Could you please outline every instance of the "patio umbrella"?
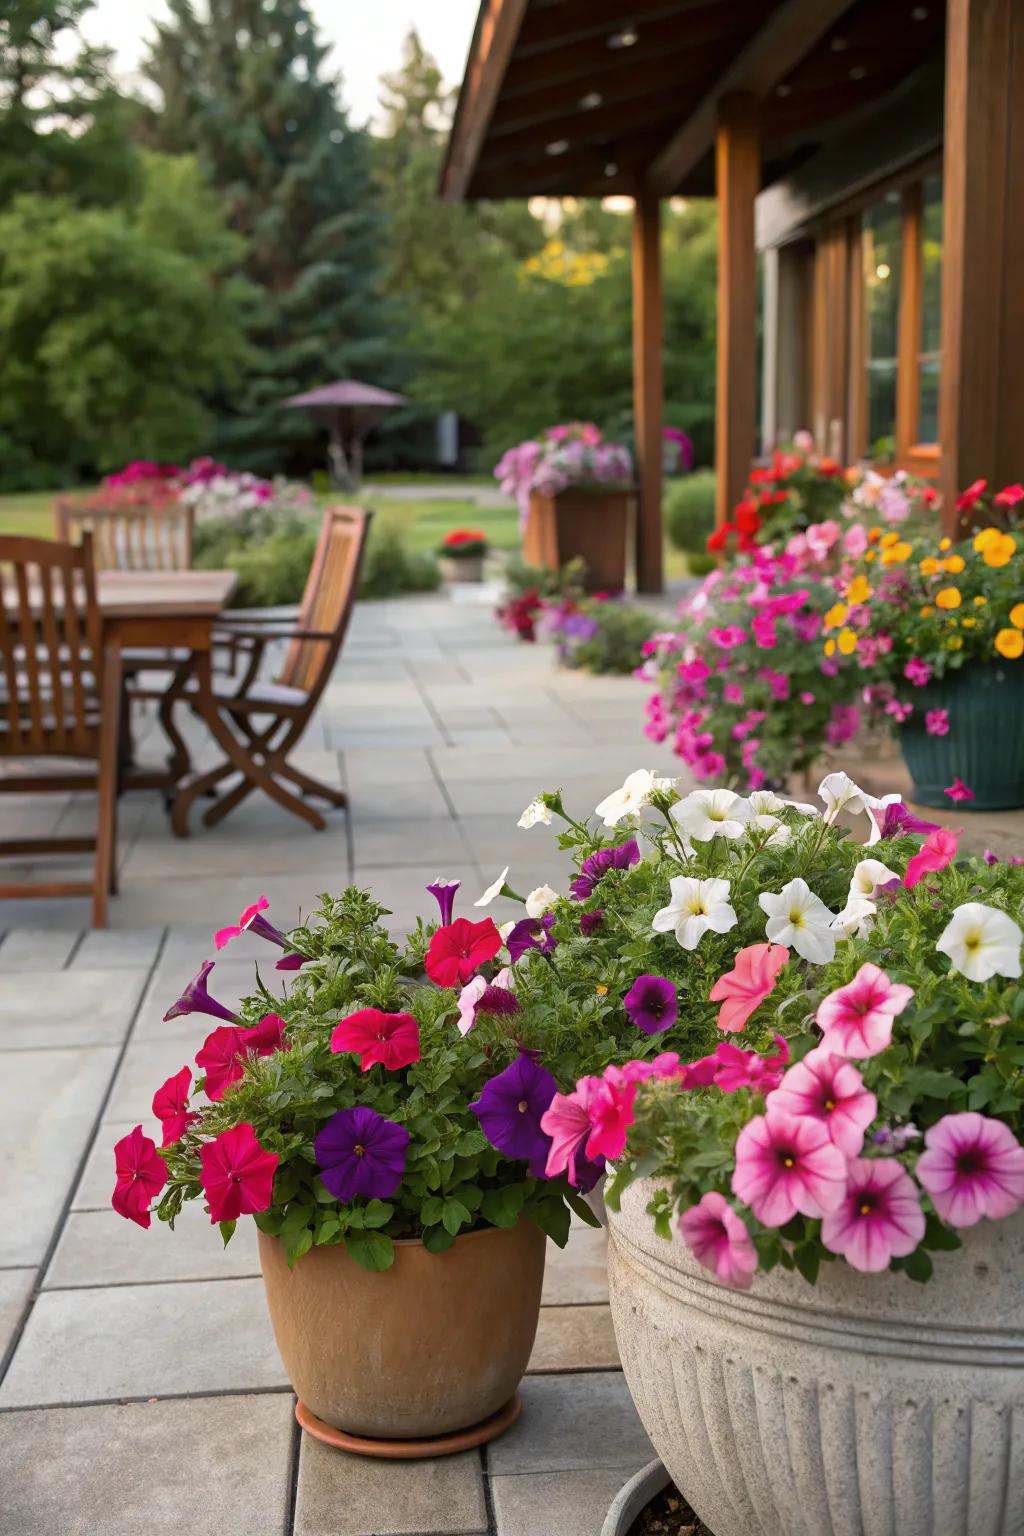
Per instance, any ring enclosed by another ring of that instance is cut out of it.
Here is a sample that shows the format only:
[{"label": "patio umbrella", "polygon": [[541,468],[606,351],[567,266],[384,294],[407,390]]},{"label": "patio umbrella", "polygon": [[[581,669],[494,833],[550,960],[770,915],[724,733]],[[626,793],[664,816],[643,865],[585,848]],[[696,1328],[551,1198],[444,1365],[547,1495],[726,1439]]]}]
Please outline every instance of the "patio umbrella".
[{"label": "patio umbrella", "polygon": [[403,395],[355,380],[350,379],[336,381],[288,398],[283,403],[284,407],[309,409],[328,430],[328,461],[332,487],[354,490],[362,478],[363,441],[386,411],[408,402]]}]

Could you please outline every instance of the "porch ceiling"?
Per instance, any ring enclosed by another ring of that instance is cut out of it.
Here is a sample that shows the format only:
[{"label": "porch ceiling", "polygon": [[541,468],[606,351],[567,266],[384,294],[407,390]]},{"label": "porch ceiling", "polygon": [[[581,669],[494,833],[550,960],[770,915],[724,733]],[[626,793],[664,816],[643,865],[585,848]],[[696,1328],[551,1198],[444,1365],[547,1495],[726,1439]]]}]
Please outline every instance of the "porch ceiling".
[{"label": "porch ceiling", "polygon": [[762,181],[765,186],[811,154],[824,139],[891,95],[927,61],[942,54],[944,40],[945,0],[573,0],[482,0],[442,176],[441,192],[449,200],[532,196],[599,196],[647,189],[661,194],[710,195],[714,192],[713,146],[718,101],[728,93],[747,92],[758,101],[763,151]]}]

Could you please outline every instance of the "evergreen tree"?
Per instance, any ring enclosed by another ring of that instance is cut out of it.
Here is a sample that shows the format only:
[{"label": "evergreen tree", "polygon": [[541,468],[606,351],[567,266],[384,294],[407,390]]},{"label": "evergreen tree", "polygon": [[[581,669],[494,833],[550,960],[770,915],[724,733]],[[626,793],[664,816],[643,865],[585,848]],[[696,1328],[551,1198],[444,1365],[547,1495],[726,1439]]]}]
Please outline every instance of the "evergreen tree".
[{"label": "evergreen tree", "polygon": [[232,225],[248,242],[243,274],[262,291],[249,332],[258,358],[243,387],[223,404],[220,447],[234,462],[265,470],[320,460],[316,429],[304,413],[280,409],[285,396],[339,377],[354,376],[388,386],[395,376],[385,331],[387,313],[379,298],[380,215],[373,202],[367,135],[349,125],[338,98],[338,82],[324,71],[325,53],[304,0],[208,0],[201,9],[190,0],[170,0],[171,19],[160,27],[145,69],[162,94],[164,109],[149,120],[148,135],[163,150],[195,153],[209,181],[228,201]]}]

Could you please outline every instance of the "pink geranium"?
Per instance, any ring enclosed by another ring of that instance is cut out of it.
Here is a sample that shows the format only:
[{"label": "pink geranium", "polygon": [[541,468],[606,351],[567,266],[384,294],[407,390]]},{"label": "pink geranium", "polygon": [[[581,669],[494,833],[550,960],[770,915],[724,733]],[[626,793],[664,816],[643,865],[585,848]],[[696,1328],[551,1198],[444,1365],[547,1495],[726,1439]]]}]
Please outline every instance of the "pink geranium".
[{"label": "pink geranium", "polygon": [[746,947],[737,953],[732,970],[719,977],[709,993],[709,1000],[722,1002],[717,1019],[717,1025],[720,1030],[731,1032],[742,1031],[751,1015],[774,989],[779,974],[789,960],[789,951],[785,946],[761,943]]},{"label": "pink geranium", "polygon": [[741,1131],[736,1144],[732,1189],[736,1196],[752,1209],[758,1220],[768,1227],[782,1227],[798,1213],[817,1218],[838,1207],[845,1191],[847,1162],[820,1122],[780,1112],[754,1117]]},{"label": "pink geranium", "polygon": [[847,1187],[839,1207],[823,1216],[821,1233],[822,1243],[829,1251],[843,1256],[851,1267],[863,1272],[875,1272],[887,1269],[892,1258],[906,1256],[916,1249],[924,1236],[926,1223],[914,1183],[897,1160],[889,1158],[858,1159],[849,1163]]},{"label": "pink geranium", "polygon": [[891,1041],[894,1018],[903,1011],[913,995],[913,989],[907,985],[896,984],[876,965],[866,961],[851,982],[837,989],[824,998],[817,1011],[816,1021],[823,1032],[822,1049],[856,1059],[864,1059],[875,1055],[886,1048]]},{"label": "pink geranium", "polygon": [[929,833],[920,849],[908,862],[903,881],[904,888],[912,888],[928,873],[940,871],[949,865],[956,856],[959,831],[940,827]]},{"label": "pink geranium", "polygon": [[712,1191],[705,1194],[697,1205],[691,1207],[680,1216],[678,1226],[682,1238],[701,1265],[710,1270],[721,1283],[738,1288],[749,1288],[758,1265],[758,1257],[744,1222],[720,1193]]},{"label": "pink geranium", "polygon": [[1011,1130],[1002,1122],[972,1111],[946,1115],[925,1133],[925,1150],[919,1157],[916,1170],[918,1180],[930,1196],[940,1218],[955,1227],[970,1227],[984,1217],[1002,1219],[1024,1205],[1024,1151]]},{"label": "pink geranium", "polygon": [[865,1088],[859,1071],[841,1057],[818,1047],[786,1072],[779,1087],[767,1098],[766,1107],[769,1112],[782,1111],[795,1116],[805,1116],[822,1122],[835,1146],[849,1159],[858,1156],[863,1146],[865,1131],[877,1114],[877,1098]]}]

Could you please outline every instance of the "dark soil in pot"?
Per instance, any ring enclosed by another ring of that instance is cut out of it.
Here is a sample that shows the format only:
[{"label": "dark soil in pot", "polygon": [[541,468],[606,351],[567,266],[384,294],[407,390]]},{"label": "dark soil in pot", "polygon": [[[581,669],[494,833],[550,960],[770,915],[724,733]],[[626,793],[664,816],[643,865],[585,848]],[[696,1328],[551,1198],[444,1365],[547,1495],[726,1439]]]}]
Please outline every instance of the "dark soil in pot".
[{"label": "dark soil in pot", "polygon": [[629,1536],[713,1536],[712,1532],[700,1521],[675,1487],[671,1483],[647,1505],[631,1528]]}]

